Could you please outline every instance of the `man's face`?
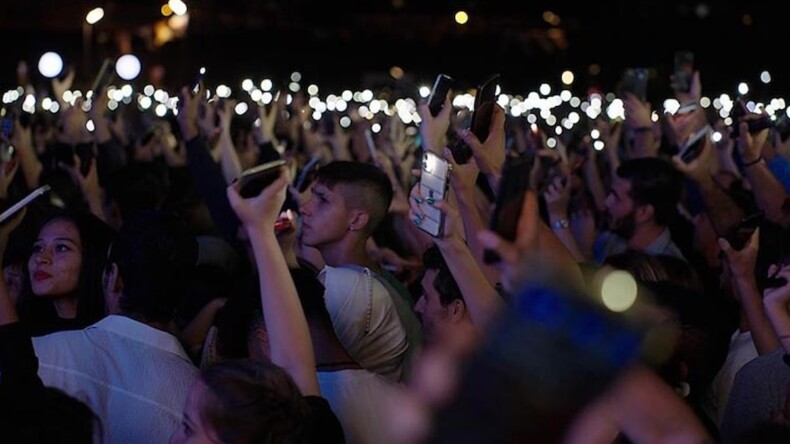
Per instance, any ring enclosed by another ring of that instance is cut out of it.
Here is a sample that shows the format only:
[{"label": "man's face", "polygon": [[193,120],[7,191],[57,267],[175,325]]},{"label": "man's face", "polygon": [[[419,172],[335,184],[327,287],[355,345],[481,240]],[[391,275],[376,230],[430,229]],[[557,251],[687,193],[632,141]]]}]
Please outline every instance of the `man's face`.
[{"label": "man's face", "polygon": [[321,183],[317,183],[312,187],[310,200],[300,208],[302,215],[301,231],[303,243],[308,246],[318,248],[342,240],[349,231],[351,209],[347,206],[344,198],[338,191],[344,185],[336,185],[333,190]]},{"label": "man's face", "polygon": [[636,205],[632,198],[629,195],[631,187],[630,181],[617,177],[613,180],[611,189],[605,200],[605,204],[607,212],[610,230],[615,233],[626,239],[630,239],[634,232],[636,225],[635,215]]},{"label": "man's face", "polygon": [[442,306],[439,293],[433,288],[433,283],[438,273],[435,269],[427,269],[421,282],[423,293],[415,305],[414,309],[419,316],[422,323],[424,335],[428,341],[434,342],[439,340],[447,334],[447,330],[451,328],[451,324],[447,307]]}]

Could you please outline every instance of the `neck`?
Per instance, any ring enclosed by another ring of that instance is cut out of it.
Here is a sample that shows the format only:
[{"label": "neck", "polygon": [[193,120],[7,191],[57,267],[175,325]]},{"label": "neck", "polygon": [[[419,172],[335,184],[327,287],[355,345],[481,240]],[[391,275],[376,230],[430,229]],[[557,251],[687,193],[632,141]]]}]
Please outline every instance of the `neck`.
[{"label": "neck", "polygon": [[346,264],[354,264],[378,270],[378,265],[370,257],[367,251],[366,244],[366,239],[355,238],[346,238],[339,242],[329,245],[320,247],[321,254],[326,264],[330,266],[338,266]]},{"label": "neck", "polygon": [[628,241],[629,248],[639,251],[644,251],[660,236],[661,236],[667,227],[658,225],[652,222],[649,222],[636,227],[634,234]]},{"label": "neck", "polygon": [[150,321],[141,316],[129,313],[120,312],[115,314],[126,317],[147,325],[151,327],[168,333],[175,334],[173,329],[169,323],[165,323],[156,321]]},{"label": "neck", "polygon": [[59,318],[66,319],[75,319],[77,316],[77,310],[78,302],[75,297],[61,297],[53,300],[53,305]]}]

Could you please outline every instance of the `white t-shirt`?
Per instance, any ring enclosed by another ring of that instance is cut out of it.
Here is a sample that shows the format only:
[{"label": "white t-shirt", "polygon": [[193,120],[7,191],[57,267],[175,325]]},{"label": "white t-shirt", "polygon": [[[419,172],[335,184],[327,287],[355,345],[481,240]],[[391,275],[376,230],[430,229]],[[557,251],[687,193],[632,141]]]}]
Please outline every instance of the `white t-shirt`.
[{"label": "white t-shirt", "polygon": [[724,363],[712,382],[704,403],[706,412],[711,419],[715,422],[717,426],[721,426],[722,421],[729,397],[730,392],[737,374],[740,369],[749,362],[758,356],[750,331],[743,332],[737,331],[732,335],[727,356]]},{"label": "white t-shirt", "polygon": [[91,409],[101,422],[102,443],[167,443],[172,432],[180,425],[182,413],[189,388],[197,376],[197,369],[191,362],[177,339],[170,334],[126,317],[112,315],[83,330],[59,332],[33,339],[34,350],[39,360],[39,375],[45,385],[57,388],[83,402]]},{"label": "white t-shirt", "polygon": [[402,375],[405,356],[409,348],[406,332],[399,318],[392,299],[384,285],[366,271],[361,272],[350,268],[325,266],[318,276],[325,288],[324,300],[338,339],[353,359],[366,369],[386,377],[393,382],[399,381]]},{"label": "white t-shirt", "polygon": [[384,377],[363,369],[350,369],[327,372],[318,371],[318,377],[321,394],[329,403],[344,429],[345,437],[348,444],[387,443],[387,439],[391,410],[389,409],[393,396],[400,386],[390,382]]}]

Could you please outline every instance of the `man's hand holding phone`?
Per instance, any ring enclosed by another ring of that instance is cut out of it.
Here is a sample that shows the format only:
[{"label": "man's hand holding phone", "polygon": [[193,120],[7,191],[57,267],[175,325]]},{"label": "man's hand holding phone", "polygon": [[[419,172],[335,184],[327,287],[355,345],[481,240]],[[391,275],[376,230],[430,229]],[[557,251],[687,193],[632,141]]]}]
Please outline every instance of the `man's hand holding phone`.
[{"label": "man's hand holding phone", "polygon": [[436,154],[440,155],[446,143],[446,134],[450,126],[450,115],[452,107],[448,95],[445,99],[444,104],[439,114],[434,117],[431,113],[428,102],[418,105],[418,111],[421,118],[420,128],[419,126],[423,148]]},{"label": "man's hand holding phone", "polygon": [[227,195],[231,206],[251,238],[255,236],[268,236],[275,237],[274,227],[279,216],[281,208],[285,200],[288,185],[290,181],[290,175],[286,167],[279,167],[279,175],[271,184],[267,186],[256,196],[245,198],[240,194],[241,186],[240,181],[236,181],[227,188]]},{"label": "man's hand holding phone", "polygon": [[[710,165],[714,154],[711,139],[706,132],[697,143],[692,146],[687,147],[686,150],[674,155],[671,160],[676,169],[690,179],[698,183],[708,180],[712,180],[710,173]],[[693,150],[696,155],[691,157],[692,152],[688,150]]]},{"label": "man's hand holding phone", "polygon": [[739,131],[737,142],[737,146],[743,162],[748,165],[758,162],[762,155],[762,149],[767,139],[769,132],[767,128],[753,134],[749,130],[749,123],[746,119],[738,121]]},{"label": "man's hand holding phone", "polygon": [[185,86],[182,89],[179,99],[179,111],[177,118],[181,131],[182,137],[185,142],[193,139],[199,135],[198,116],[198,111],[202,97],[201,93],[193,95],[189,88]]},{"label": "man's hand holding phone", "polygon": [[433,235],[434,242],[441,248],[459,240],[463,242],[464,231],[463,224],[459,211],[455,205],[450,204],[450,196],[443,200],[434,200],[422,194],[420,190],[420,185],[416,184],[412,189],[409,197],[409,219],[419,228],[426,232],[424,224],[431,223],[426,215],[426,206],[430,207],[431,211],[442,215],[438,218],[441,228],[437,235]]},{"label": "man's hand holding phone", "polygon": [[759,248],[759,228],[755,228],[745,245],[743,245],[739,251],[726,238],[719,238],[719,246],[724,253],[727,259],[727,264],[733,277],[737,280],[745,282],[754,279],[754,274]]},{"label": "man's hand holding phone", "polygon": [[466,130],[461,133],[462,138],[472,150],[474,158],[481,172],[489,178],[489,182],[495,190],[496,188],[496,183],[505,161],[505,111],[500,106],[495,105],[492,112],[489,134],[485,141],[480,141],[471,130]]}]

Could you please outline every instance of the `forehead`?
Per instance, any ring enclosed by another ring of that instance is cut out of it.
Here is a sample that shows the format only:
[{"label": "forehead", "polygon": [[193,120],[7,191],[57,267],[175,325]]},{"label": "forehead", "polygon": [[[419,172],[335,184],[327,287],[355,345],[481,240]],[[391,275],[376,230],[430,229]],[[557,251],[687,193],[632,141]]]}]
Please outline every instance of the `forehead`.
[{"label": "forehead", "polygon": [[434,281],[438,273],[438,271],[434,269],[426,269],[421,280],[421,284],[423,291],[426,295],[429,293],[434,294],[435,290],[433,286]]},{"label": "forehead", "polygon": [[312,192],[322,195],[330,200],[334,200],[345,201],[348,197],[348,187],[341,183],[337,183],[331,186],[320,182],[316,182],[312,188]]},{"label": "forehead", "polygon": [[631,186],[630,180],[622,178],[618,176],[613,179],[612,184],[612,190],[617,194],[619,198],[624,199],[629,197]]},{"label": "forehead", "polygon": [[39,233],[39,238],[50,237],[63,237],[75,240],[75,241],[80,239],[80,234],[75,224],[71,221],[64,219],[56,219],[49,222],[42,227]]}]

